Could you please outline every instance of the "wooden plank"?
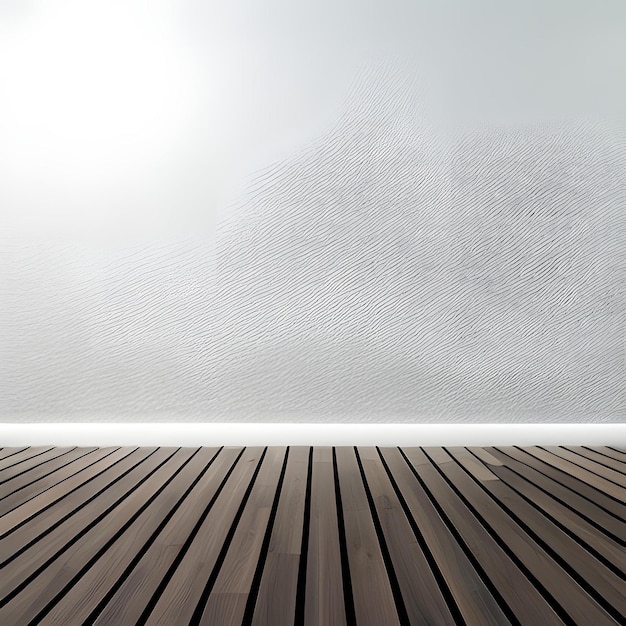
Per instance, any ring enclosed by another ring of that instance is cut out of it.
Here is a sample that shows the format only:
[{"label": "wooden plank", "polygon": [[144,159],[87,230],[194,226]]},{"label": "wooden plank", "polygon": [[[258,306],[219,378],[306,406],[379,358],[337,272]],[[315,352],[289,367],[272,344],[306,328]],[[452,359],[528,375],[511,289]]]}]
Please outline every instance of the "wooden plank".
[{"label": "wooden plank", "polygon": [[335,448],[346,537],[346,542],[357,624],[384,624],[390,626],[401,622],[383,557],[354,450],[347,447]]},{"label": "wooden plank", "polygon": [[550,450],[546,450],[537,446],[533,446],[528,449],[529,453],[536,457],[543,460],[547,463],[568,473],[578,480],[583,482],[604,493],[617,502],[620,506],[622,513],[626,515],[626,509],[623,504],[626,500],[626,490],[623,488],[596,474],[564,457],[563,454],[557,454]]},{"label": "wooden plank", "polygon": [[[14,492],[39,480],[43,480],[47,475],[56,473],[61,469],[76,460],[97,450],[98,448],[77,448],[68,449],[65,454],[56,455],[46,462],[41,463],[16,477],[6,482],[0,482],[0,500],[6,497]],[[42,461],[46,461],[42,456]]]},{"label": "wooden plank", "polygon": [[43,538],[65,520],[87,506],[109,489],[117,485],[117,481],[151,455],[157,449],[143,448],[133,450],[121,449],[92,467],[85,476],[75,477],[43,493],[0,518],[0,565],[4,565],[18,553],[33,542]]},{"label": "wooden plank", "polygon": [[[158,492],[181,466],[195,453],[196,449],[183,448],[179,449],[160,449],[142,464],[143,476],[132,487],[120,490],[123,495],[106,514],[87,526],[77,524],[76,516],[62,526],[56,537],[53,532],[47,537],[46,542],[38,542],[36,558],[27,553],[14,561],[11,566],[12,577],[7,585],[2,584],[3,599],[0,603],[0,623],[20,624],[37,623],[37,615],[93,556],[106,544],[118,535],[131,520]],[[154,471],[145,474],[152,462]]]},{"label": "wooden plank", "polygon": [[192,491],[164,526],[139,555],[132,554],[133,558],[124,574],[115,580],[115,584],[106,596],[95,598],[98,602],[85,619],[84,623],[115,626],[119,624],[136,624],[146,607],[157,592],[159,585],[192,535],[194,527],[209,513],[213,506],[219,506],[218,498],[224,487],[228,488],[230,477],[243,454],[244,449],[231,447],[223,450],[204,477],[194,486]]},{"label": "wooden plank", "polygon": [[73,580],[69,582],[70,588],[45,615],[39,614],[36,622],[43,625],[70,624],[81,624],[88,623],[88,617],[96,607],[100,599],[106,595],[117,581],[125,575],[125,570],[136,555],[150,540],[163,524],[163,520],[173,515],[192,485],[205,475],[218,455],[219,450],[215,448],[200,448],[167,485],[111,545],[104,544],[106,549],[102,555],[95,554],[95,562],[89,562],[83,569],[78,571]]},{"label": "wooden plank", "polygon": [[6,496],[0,502],[0,516],[4,515],[26,502],[90,467],[102,459],[110,455],[120,448],[98,448],[92,452],[69,462],[69,464],[26,485]]},{"label": "wooden plank", "polygon": [[298,576],[301,556],[306,491],[310,454],[312,457],[312,448],[299,446],[290,448],[289,457],[283,488],[278,507],[251,621],[252,626],[262,626],[269,624],[276,626],[291,626],[295,623]]},{"label": "wooden plank", "polygon": [[26,445],[21,447],[4,447],[0,453],[0,460],[3,460],[7,458],[15,455],[27,449]]},{"label": "wooden plank", "polygon": [[[23,574],[24,578],[69,543],[86,528],[97,523],[110,507],[114,507],[145,479],[147,471],[153,471],[172,454],[172,450],[158,449],[154,451],[147,451],[142,455],[143,450],[139,451],[139,461],[130,467],[125,475],[121,475],[114,488],[107,481],[112,475],[103,474],[90,485],[99,496],[86,502],[78,499],[84,494],[76,492],[70,495],[60,503],[57,503],[32,519],[0,542],[0,553],[10,553],[3,563],[12,562],[11,569],[14,581],[0,581],[0,599],[9,592],[14,583]],[[0,518],[2,523],[13,514]]]},{"label": "wooden plank", "polygon": [[42,453],[23,460],[3,470],[0,474],[0,485],[4,485],[15,480],[25,474],[30,474],[35,468],[48,463],[69,452],[75,448],[66,447],[68,448],[52,448]]},{"label": "wooden plank", "polygon": [[188,624],[211,576],[239,511],[247,496],[247,491],[263,466],[266,450],[258,447],[246,448],[244,455],[231,475],[225,488],[212,508],[194,529],[191,547],[184,551],[180,551],[175,562],[175,569],[168,572],[168,577],[155,593],[155,601],[150,603],[136,624]]},{"label": "wooden plank", "polygon": [[[428,464],[421,462],[419,466],[419,475],[430,492],[430,498],[436,501],[440,508],[439,514],[458,534],[457,543],[463,542],[466,550],[472,554],[490,582],[501,596],[503,602],[518,618],[522,625],[551,624],[563,623],[550,604],[528,578],[522,564],[501,546],[494,536],[493,529],[482,522],[466,504],[451,488],[434,468]],[[413,454],[415,461],[425,461],[425,457],[420,458]]]},{"label": "wooden plank", "polygon": [[618,452],[608,447],[592,447],[584,446],[583,449],[588,451],[592,451],[603,456],[618,462],[614,467],[618,469],[622,472],[626,471],[626,454]]},{"label": "wooden plank", "polygon": [[[597,602],[591,597],[548,556],[539,544],[501,508],[494,504],[494,500],[441,448],[424,448],[433,466],[453,485],[455,490],[485,523],[491,527],[502,546],[507,548],[526,569],[535,582],[544,589],[544,593],[559,614],[565,614],[565,621],[583,624],[614,624],[615,622]],[[415,454],[419,460],[419,454],[415,450]]]},{"label": "wooden plank", "polygon": [[[477,461],[466,449],[457,447],[447,449],[457,462],[450,463],[445,457],[441,462],[444,472],[446,466],[457,473],[462,468],[472,477],[487,496],[491,496],[491,508],[505,511],[518,526],[522,524],[523,530],[539,545],[541,549],[548,554],[553,561],[556,559],[561,567],[569,567],[568,572],[594,601],[608,613],[614,615],[614,610],[621,611],[626,610],[626,599],[622,595],[623,584],[615,574],[589,556],[585,550],[517,494],[505,484],[489,469],[483,466],[477,472]],[[445,453],[439,449],[438,454],[442,458]],[[571,603],[563,605],[567,610],[571,607]],[[504,540],[508,541],[507,535],[501,535]],[[602,596],[598,593],[597,589],[602,589]],[[499,506],[494,506],[493,501]]]},{"label": "wooden plank", "polygon": [[[271,520],[270,514],[277,492],[281,487],[279,481],[288,452],[283,448],[273,447],[268,450],[266,461],[259,474],[237,527],[225,557],[203,608],[201,600],[196,611],[200,624],[242,625],[246,605],[241,601],[244,596],[248,598],[259,559],[263,541]],[[234,595],[238,602],[229,602]]]},{"label": "wooden plank", "polygon": [[0,481],[11,476],[0,488],[0,624],[210,624],[231,625],[336,624],[489,624],[555,625],[560,623],[617,624],[626,610],[625,581],[626,508],[606,485],[622,488],[626,455],[611,447],[532,448],[491,447],[406,449],[348,448],[236,448],[214,449],[144,449],[0,448]]},{"label": "wooden plank", "polygon": [[577,454],[604,467],[619,473],[622,477],[621,482],[626,484],[626,462],[619,460],[619,461],[610,456],[593,449],[581,446],[574,447],[570,446],[565,446],[564,449]]},{"label": "wooden plank", "polygon": [[359,447],[358,451],[368,485],[375,504],[377,514],[387,545],[405,605],[409,624],[447,624],[454,625],[456,621],[448,606],[422,547],[415,540],[415,536],[396,493],[386,473],[377,450],[372,447]]},{"label": "wooden plank", "polygon": [[346,626],[346,605],[344,598],[337,511],[335,497],[335,483],[331,447],[315,447],[313,451],[313,459],[309,532],[304,609],[304,624],[311,626],[322,624]]},{"label": "wooden plank", "polygon": [[[567,470],[553,465],[539,456],[536,452],[529,447],[516,447],[510,449],[513,455],[513,450],[517,450],[523,454],[524,462],[563,485],[576,492],[620,521],[625,519],[623,505],[608,495],[574,476]],[[544,451],[542,456],[548,456],[552,458],[554,456]]]},{"label": "wooden plank", "polygon": [[0,461],[0,480],[4,480],[5,471],[34,457],[44,454],[53,449],[51,446],[43,446],[39,447],[29,447],[18,453],[10,456]]},{"label": "wooden plank", "polygon": [[545,446],[544,449],[548,450],[579,465],[608,480],[622,487],[626,487],[626,474],[609,466],[607,461],[611,461],[600,455],[593,457],[593,453],[589,451],[585,451],[581,448],[577,449],[557,446]]},{"label": "wooden plank", "polygon": [[[490,469],[502,482],[510,487],[523,497],[527,498],[529,503],[539,509],[541,513],[557,524],[563,530],[568,532],[588,551],[609,566],[622,573],[626,569],[624,556],[620,544],[601,534],[590,524],[571,510],[562,505],[559,501],[553,498],[503,465],[491,465]],[[468,449],[473,453],[474,449]]]},{"label": "wooden plank", "polygon": [[0,507],[3,506],[2,500],[10,495],[50,476],[52,476],[76,460],[97,450],[97,448],[75,448],[66,453],[44,463],[3,484],[0,484]]},{"label": "wooden plank", "polygon": [[[586,499],[581,495],[523,462],[525,454],[511,447],[502,449],[488,448],[489,452],[500,460],[502,464],[523,477],[549,494],[592,525],[598,531],[610,537],[620,545],[623,545],[626,540],[626,522],[615,518],[594,503]],[[476,448],[470,448],[473,452]],[[506,449],[506,454],[502,451]]]},{"label": "wooden plank", "polygon": [[428,473],[428,468],[421,467],[428,460],[419,458],[420,450],[415,448],[406,448],[405,452],[411,462],[410,466],[404,459],[399,449],[393,448],[380,450],[405,500],[416,528],[421,535],[432,555],[435,563],[463,620],[468,624],[506,624],[510,622],[480,575],[440,515],[423,486],[416,478],[413,470],[422,478],[423,472]]}]

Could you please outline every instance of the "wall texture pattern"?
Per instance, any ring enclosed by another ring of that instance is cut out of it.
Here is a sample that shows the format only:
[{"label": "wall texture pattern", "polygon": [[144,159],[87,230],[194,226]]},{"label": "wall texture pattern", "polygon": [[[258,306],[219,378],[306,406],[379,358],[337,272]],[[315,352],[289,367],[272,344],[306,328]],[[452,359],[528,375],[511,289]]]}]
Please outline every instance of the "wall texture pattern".
[{"label": "wall texture pattern", "polygon": [[215,234],[116,245],[42,244],[7,238],[0,250],[0,418],[4,421],[111,421],[538,422],[626,421],[626,270],[626,131],[620,122],[585,117],[542,123],[444,126],[425,109],[417,89],[386,65],[361,74],[329,131],[252,176],[247,190],[224,215]]}]

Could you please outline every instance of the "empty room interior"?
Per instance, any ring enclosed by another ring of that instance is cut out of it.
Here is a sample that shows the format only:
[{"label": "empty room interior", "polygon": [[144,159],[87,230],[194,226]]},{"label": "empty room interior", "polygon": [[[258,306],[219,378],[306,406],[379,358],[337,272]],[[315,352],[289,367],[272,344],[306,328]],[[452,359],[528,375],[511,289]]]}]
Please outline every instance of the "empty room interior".
[{"label": "empty room interior", "polygon": [[325,626],[600,626],[626,623],[626,6],[623,1],[522,0],[0,0],[0,625]]}]

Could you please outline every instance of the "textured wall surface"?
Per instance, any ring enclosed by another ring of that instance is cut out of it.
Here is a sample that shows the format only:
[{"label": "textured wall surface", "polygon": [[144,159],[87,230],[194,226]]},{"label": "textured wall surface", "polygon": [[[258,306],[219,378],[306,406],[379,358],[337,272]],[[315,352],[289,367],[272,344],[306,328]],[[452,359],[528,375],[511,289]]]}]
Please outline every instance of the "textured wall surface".
[{"label": "textured wall surface", "polygon": [[221,214],[216,229],[141,240],[33,239],[22,232],[1,238],[0,258],[0,418],[4,421],[120,421],[529,422],[626,421],[626,126],[618,118],[586,115],[508,122],[445,123],[429,103],[423,85],[406,65],[385,60],[360,67],[342,105],[316,139],[296,142],[271,163],[248,174],[247,186]]}]

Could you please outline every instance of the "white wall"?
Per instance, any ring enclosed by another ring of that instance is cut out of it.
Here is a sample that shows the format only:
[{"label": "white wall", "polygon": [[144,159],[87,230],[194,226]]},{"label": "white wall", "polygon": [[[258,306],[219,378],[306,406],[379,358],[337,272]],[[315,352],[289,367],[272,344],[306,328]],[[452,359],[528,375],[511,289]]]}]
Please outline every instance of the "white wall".
[{"label": "white wall", "polygon": [[0,2],[0,399],[1,422],[442,422],[624,422],[626,410],[625,253],[626,225],[626,85],[624,81],[626,6],[621,2],[382,2],[285,2],[116,1],[33,0]]}]

